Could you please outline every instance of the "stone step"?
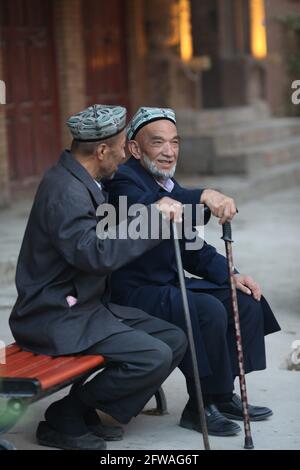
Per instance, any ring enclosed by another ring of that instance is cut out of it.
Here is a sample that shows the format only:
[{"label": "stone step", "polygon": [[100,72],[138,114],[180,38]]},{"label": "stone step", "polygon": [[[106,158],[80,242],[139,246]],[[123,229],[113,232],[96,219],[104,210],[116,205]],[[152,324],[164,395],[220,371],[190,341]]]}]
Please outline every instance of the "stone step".
[{"label": "stone step", "polygon": [[180,144],[180,153],[177,165],[177,171],[180,173],[185,173],[192,176],[194,174],[209,174],[213,172],[213,162],[215,157],[214,142],[212,137],[207,136],[189,137],[183,139]]},{"label": "stone step", "polygon": [[233,150],[217,155],[215,149],[215,143],[213,138],[208,136],[204,137],[190,137],[182,141],[180,155],[178,162],[177,171],[180,173],[189,175],[200,174],[238,174],[243,175],[259,173],[263,168],[269,168],[275,165],[280,165],[300,160],[300,137],[292,136],[282,138],[278,141]]},{"label": "stone step", "polygon": [[246,147],[243,149],[237,150],[233,150],[229,152],[218,155],[214,158],[210,168],[213,174],[238,174],[253,175],[258,174],[264,169],[269,169],[277,165],[280,167],[285,164],[300,161],[300,137],[283,137],[280,141],[254,146]]},{"label": "stone step", "polygon": [[270,115],[270,111],[265,103],[258,103],[257,105],[231,108],[226,108],[203,110],[200,111],[189,109],[176,110],[177,124],[180,133],[183,137],[190,136],[195,136],[209,133],[218,128],[234,124],[254,122],[258,120],[267,119]]},{"label": "stone step", "polygon": [[198,175],[188,176],[185,174],[177,174],[177,179],[183,186],[193,188],[213,188],[233,197],[239,203],[255,198],[258,199],[267,194],[286,189],[300,184],[300,162],[296,162],[274,167],[269,169],[265,169],[258,174],[249,178],[244,176],[235,176],[231,175],[225,176]]},{"label": "stone step", "polygon": [[270,119],[248,123],[242,123],[238,125],[231,126],[227,126],[221,130],[217,130],[213,135],[216,155],[229,153],[233,150],[242,149],[246,147],[269,143],[289,137],[298,136],[300,135],[300,118],[274,118]]}]

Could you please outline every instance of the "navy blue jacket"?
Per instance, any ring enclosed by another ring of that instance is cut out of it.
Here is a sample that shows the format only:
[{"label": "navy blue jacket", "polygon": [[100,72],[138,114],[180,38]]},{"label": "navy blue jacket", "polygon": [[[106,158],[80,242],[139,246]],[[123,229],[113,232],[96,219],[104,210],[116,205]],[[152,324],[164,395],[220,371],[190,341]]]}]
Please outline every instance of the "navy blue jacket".
[{"label": "navy blue jacket", "polygon": [[[132,289],[148,285],[159,286],[178,285],[177,269],[174,248],[172,240],[165,240],[158,246],[153,248],[142,256],[113,273],[112,280],[112,297],[114,301],[125,303]],[[131,157],[125,164],[120,166],[113,180],[107,181],[105,185],[109,195],[109,202],[118,207],[119,196],[124,195],[128,196],[128,205],[136,203],[151,204],[165,196],[168,196],[179,201],[184,204],[199,204],[201,194],[203,190],[197,189],[186,189],[182,187],[173,179],[174,185],[172,192],[165,191],[141,165],[138,160]],[[182,252],[183,264],[186,271],[204,279],[186,278],[186,284],[189,289],[215,289],[228,284],[228,275],[226,258],[218,253],[214,247],[205,243],[202,249],[195,251],[188,251],[184,249],[184,243],[182,243]],[[210,212],[205,216],[205,224],[209,220]]]}]

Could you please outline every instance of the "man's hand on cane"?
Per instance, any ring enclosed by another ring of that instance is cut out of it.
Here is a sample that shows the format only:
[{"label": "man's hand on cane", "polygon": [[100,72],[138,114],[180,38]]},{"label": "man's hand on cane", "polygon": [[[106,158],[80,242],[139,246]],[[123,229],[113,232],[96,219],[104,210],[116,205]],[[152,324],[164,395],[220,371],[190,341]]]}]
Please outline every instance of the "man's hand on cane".
[{"label": "man's hand on cane", "polygon": [[206,189],[201,193],[200,203],[205,204],[211,210],[212,214],[219,218],[219,224],[223,224],[227,221],[231,221],[236,214],[237,210],[236,205],[234,199],[223,194],[215,190],[211,189]]},{"label": "man's hand on cane", "polygon": [[163,217],[164,217],[170,220],[174,220],[174,221],[179,223],[182,222],[183,206],[180,202],[168,197],[164,197],[155,203],[156,207],[163,213]]}]

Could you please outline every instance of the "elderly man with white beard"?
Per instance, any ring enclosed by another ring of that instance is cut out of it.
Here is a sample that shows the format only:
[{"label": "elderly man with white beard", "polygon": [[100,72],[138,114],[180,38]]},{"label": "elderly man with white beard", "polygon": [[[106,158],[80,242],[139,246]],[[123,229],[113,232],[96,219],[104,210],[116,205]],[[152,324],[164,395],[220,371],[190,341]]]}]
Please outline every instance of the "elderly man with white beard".
[{"label": "elderly man with white beard", "polygon": [[[204,401],[209,434],[220,436],[237,434],[241,429],[233,420],[243,420],[241,398],[233,393],[235,377],[239,375],[226,259],[212,246],[206,243],[199,250],[188,250],[185,243],[181,245],[184,269],[198,278],[186,278],[186,284]],[[110,201],[118,209],[120,196],[127,196],[128,205],[139,203],[148,205],[167,195],[180,202],[193,208],[193,221],[196,225],[194,209],[201,203],[206,206],[205,224],[209,221],[210,212],[219,219],[220,224],[232,219],[236,213],[236,207],[233,199],[211,189],[188,189],[181,187],[174,178],[180,143],[174,110],[144,107],[139,109],[127,127],[128,146],[131,156],[127,162],[120,166],[114,178],[106,183]],[[175,324],[186,331],[182,302],[177,273],[175,254],[172,241],[170,239],[112,274],[112,297],[117,303],[142,309],[154,316]],[[235,279],[238,296],[246,373],[266,368],[264,336],[280,329],[272,311],[256,282],[250,276],[235,272]],[[198,414],[190,351],[188,350],[179,366],[185,377],[189,398],[181,417],[180,426],[202,432]],[[274,413],[269,408],[249,405],[250,419],[257,421],[266,419]]]}]

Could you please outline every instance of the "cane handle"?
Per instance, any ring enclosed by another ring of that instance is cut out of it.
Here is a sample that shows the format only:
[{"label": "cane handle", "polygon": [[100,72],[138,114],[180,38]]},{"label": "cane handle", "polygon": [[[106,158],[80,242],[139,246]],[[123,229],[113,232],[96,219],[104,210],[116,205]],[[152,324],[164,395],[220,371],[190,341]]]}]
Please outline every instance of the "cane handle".
[{"label": "cane handle", "polygon": [[226,242],[226,241],[231,242],[233,242],[232,238],[232,234],[231,223],[227,221],[222,225],[223,235],[221,238]]}]

